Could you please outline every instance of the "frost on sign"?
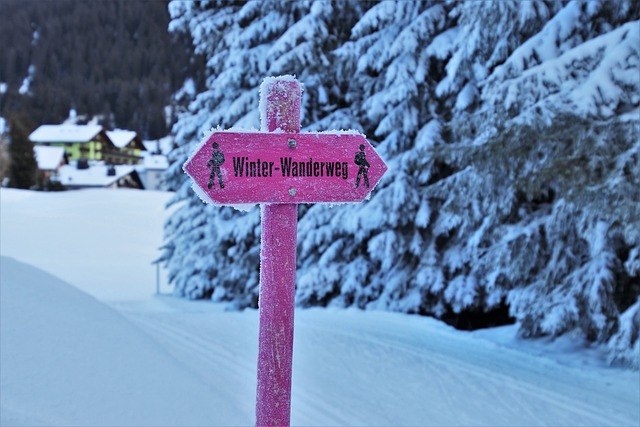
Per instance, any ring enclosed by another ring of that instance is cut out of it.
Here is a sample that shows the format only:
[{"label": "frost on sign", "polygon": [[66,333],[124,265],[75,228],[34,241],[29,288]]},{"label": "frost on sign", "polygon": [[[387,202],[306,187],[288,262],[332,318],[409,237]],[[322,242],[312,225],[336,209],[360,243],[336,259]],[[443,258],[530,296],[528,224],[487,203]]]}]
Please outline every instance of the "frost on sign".
[{"label": "frost on sign", "polygon": [[355,133],[280,133],[223,131],[214,133],[205,139],[183,166],[185,171],[194,181],[193,188],[205,202],[221,205],[233,205],[259,203],[328,203],[360,202],[366,198],[387,170],[386,165],[363,135]]}]

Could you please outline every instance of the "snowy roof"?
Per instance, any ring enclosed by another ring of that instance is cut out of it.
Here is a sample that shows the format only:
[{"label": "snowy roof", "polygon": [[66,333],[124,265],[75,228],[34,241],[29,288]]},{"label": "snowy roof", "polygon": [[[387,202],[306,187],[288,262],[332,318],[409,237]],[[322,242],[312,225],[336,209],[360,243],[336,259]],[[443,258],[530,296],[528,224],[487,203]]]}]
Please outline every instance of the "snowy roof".
[{"label": "snowy roof", "polygon": [[38,166],[38,169],[43,170],[54,170],[58,168],[62,161],[65,151],[63,147],[59,147],[41,146],[38,145],[34,147],[34,151]]},{"label": "snowy roof", "polygon": [[67,186],[100,187],[106,187],[135,171],[134,167],[129,165],[115,165],[116,174],[109,177],[107,173],[109,166],[103,164],[90,166],[88,169],[79,169],[72,165],[65,165],[60,168],[59,173],[59,180],[62,185]]},{"label": "snowy roof", "polygon": [[149,170],[163,170],[167,169],[169,165],[167,157],[163,155],[147,155],[143,157],[143,163],[144,169]]},{"label": "snowy roof", "polygon": [[104,129],[99,125],[81,125],[63,124],[61,125],[42,125],[32,132],[29,138],[32,142],[39,143],[49,143],[53,142],[66,143],[79,142],[79,143],[92,141],[91,140]]},{"label": "snowy roof", "polygon": [[174,138],[170,135],[157,140],[147,140],[142,142],[148,152],[153,153],[157,153],[159,147],[161,153],[165,155],[171,151],[173,143]]},{"label": "snowy roof", "polygon": [[114,145],[119,148],[124,148],[132,141],[137,137],[137,133],[134,131],[125,130],[119,129],[114,130],[106,132],[109,139],[111,139]]}]

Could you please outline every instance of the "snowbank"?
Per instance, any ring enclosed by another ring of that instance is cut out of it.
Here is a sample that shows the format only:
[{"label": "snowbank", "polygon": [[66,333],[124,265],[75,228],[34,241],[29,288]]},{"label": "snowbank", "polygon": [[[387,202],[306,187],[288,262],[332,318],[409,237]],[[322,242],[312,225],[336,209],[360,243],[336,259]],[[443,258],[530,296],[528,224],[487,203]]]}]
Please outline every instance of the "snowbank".
[{"label": "snowbank", "polygon": [[147,425],[151,426],[233,424],[243,417],[233,403],[186,370],[157,344],[118,313],[59,279],[41,270],[6,257],[1,257],[1,318],[0,327],[2,342],[0,349],[1,381],[0,405],[2,425],[95,425],[116,426]]}]

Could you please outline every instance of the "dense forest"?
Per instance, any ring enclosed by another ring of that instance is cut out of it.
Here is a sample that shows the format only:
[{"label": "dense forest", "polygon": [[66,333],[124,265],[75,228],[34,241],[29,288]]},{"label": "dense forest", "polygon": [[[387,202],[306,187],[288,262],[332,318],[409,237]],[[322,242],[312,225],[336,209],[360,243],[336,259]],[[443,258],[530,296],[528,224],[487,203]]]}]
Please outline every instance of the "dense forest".
[{"label": "dense forest", "polygon": [[391,168],[366,203],[332,207],[320,204],[299,206],[297,304],[393,310],[437,317],[461,329],[516,322],[523,337],[556,337],[567,333],[608,347],[610,363],[638,366],[640,316],[640,3],[632,0],[600,1],[317,1],[170,2],[170,31],[192,36],[194,52],[207,57],[207,76],[203,91],[176,94],[191,101],[172,130],[177,140],[166,179],[175,192],[174,209],[165,229],[167,241],[163,257],[178,295],[228,302],[234,308],[258,306],[260,216],[258,208],[245,213],[203,204],[191,189],[181,165],[206,131],[216,127],[259,127],[258,90],[264,76],[294,75],[303,83],[302,124],[304,130],[354,129],[364,133]]},{"label": "dense forest", "polygon": [[100,116],[102,124],[108,128],[122,128],[134,130],[147,139],[161,138],[168,133],[173,120],[171,95],[182,86],[188,76],[197,79],[203,63],[196,55],[188,55],[189,37],[183,34],[168,33],[169,14],[166,1],[97,0],[93,1],[69,0],[42,1],[36,0],[1,0],[0,9],[0,118],[27,117],[29,122],[22,125],[32,130],[36,125],[62,123],[73,108],[79,116]]}]

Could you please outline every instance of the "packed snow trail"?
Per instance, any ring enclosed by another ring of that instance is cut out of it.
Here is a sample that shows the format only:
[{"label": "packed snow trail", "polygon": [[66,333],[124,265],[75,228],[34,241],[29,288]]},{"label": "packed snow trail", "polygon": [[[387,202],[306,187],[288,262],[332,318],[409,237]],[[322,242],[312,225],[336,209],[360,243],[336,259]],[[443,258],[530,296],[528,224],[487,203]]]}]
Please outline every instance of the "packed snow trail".
[{"label": "packed snow trail", "polygon": [[[518,426],[547,425],[635,425],[639,417],[638,376],[630,372],[606,368],[565,366],[549,359],[505,348],[467,332],[456,331],[432,319],[393,313],[346,310],[297,310],[292,399],[292,425],[492,425]],[[161,298],[162,309],[140,311],[131,306],[125,309],[126,315],[168,349],[174,357],[207,373],[202,379],[214,388],[221,383],[231,386],[230,395],[252,396],[255,391],[255,363],[257,352],[257,312],[228,313],[215,306],[208,308],[201,304],[196,311],[169,309],[176,304],[169,298]],[[242,409],[252,411],[254,402],[248,399]]]},{"label": "packed snow trail", "polygon": [[[154,425],[160,416],[169,425],[252,425],[254,420],[258,323],[258,311],[226,312],[222,305],[154,295],[156,271],[150,264],[157,255],[167,193],[97,190],[49,194],[1,189],[0,252],[35,267],[1,257],[1,405],[2,425]],[[594,425],[640,426],[640,373],[604,367],[590,350],[563,349],[560,345],[514,339],[514,326],[473,332],[459,332],[433,319],[394,313],[351,310],[311,309],[297,311],[293,361],[292,425]],[[41,271],[34,267],[44,268],[70,284]],[[77,292],[79,288],[96,298]]]}]

